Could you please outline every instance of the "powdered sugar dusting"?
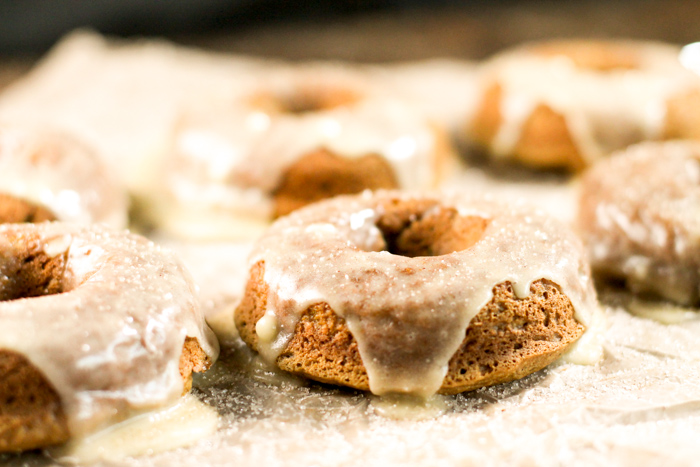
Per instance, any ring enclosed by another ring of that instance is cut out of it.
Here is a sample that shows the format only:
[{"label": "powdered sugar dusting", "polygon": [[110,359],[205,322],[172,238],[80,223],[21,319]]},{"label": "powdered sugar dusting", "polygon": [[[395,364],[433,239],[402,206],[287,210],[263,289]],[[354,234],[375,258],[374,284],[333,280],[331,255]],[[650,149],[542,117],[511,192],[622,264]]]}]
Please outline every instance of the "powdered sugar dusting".
[{"label": "powdered sugar dusting", "polygon": [[700,145],[688,142],[643,143],[630,148],[594,168],[583,180],[580,204],[580,227],[587,241],[592,262],[595,267],[612,275],[626,278],[630,287],[638,291],[649,291],[683,304],[694,304],[700,300],[700,210]]}]

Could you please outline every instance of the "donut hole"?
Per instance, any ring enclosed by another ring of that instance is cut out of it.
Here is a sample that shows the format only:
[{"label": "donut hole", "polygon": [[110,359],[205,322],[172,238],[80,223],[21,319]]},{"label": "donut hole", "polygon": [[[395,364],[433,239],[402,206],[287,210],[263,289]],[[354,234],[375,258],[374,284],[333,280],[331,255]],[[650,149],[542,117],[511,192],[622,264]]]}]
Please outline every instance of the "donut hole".
[{"label": "donut hole", "polygon": [[564,56],[571,60],[577,68],[601,72],[610,72],[622,70],[640,69],[640,60],[632,48],[623,44],[617,44],[597,42],[554,42],[535,46],[534,50],[537,54],[548,57]]},{"label": "donut hole", "polygon": [[57,220],[56,216],[50,211],[43,207],[20,198],[4,193],[0,193],[0,224],[9,223],[34,223]]},{"label": "donut hole", "polygon": [[52,256],[46,253],[39,241],[19,237],[10,239],[11,248],[7,251],[0,251],[0,257],[9,256],[8,260],[0,263],[0,301],[5,301],[58,294],[66,291],[66,283],[65,276],[67,263],[68,251]]},{"label": "donut hole", "polygon": [[309,85],[297,87],[285,92],[268,92],[259,94],[253,98],[254,106],[271,113],[279,113],[297,115],[330,110],[355,104],[361,99],[360,93],[353,89],[334,86],[324,85]]},{"label": "donut hole", "polygon": [[468,216],[460,215],[456,209],[439,205],[432,201],[414,200],[394,200],[382,207],[383,214],[377,219],[377,226],[382,233],[386,244],[385,250],[398,256],[413,257],[440,256],[467,249],[477,243],[482,237],[489,223],[488,219],[476,216]]}]

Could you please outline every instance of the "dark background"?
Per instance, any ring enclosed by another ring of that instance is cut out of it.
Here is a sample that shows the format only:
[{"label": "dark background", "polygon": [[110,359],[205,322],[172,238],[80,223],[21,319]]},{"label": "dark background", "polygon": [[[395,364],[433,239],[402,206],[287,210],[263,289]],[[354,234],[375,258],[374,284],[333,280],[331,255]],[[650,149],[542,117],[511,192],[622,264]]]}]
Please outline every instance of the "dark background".
[{"label": "dark background", "polygon": [[700,41],[700,0],[477,0],[467,1],[445,0],[258,0],[0,0],[0,90],[23,74],[61,37],[75,28],[90,28],[107,35],[125,37],[164,37],[181,44],[213,50],[294,60],[325,59],[365,62],[386,62],[441,57],[481,59],[501,49],[524,41],[558,37],[655,39],[682,44]]},{"label": "dark background", "polygon": [[164,36],[181,43],[219,50],[293,59],[330,58],[371,62],[446,56],[465,58],[482,58],[501,48],[526,40],[550,37],[625,37],[655,39],[684,43],[700,40],[700,0],[566,0],[552,1],[476,0],[472,1],[424,0],[346,0],[339,1],[217,0],[0,0],[0,58],[11,60],[33,58],[44,52],[66,32],[79,27],[89,27],[105,34],[121,36]]}]

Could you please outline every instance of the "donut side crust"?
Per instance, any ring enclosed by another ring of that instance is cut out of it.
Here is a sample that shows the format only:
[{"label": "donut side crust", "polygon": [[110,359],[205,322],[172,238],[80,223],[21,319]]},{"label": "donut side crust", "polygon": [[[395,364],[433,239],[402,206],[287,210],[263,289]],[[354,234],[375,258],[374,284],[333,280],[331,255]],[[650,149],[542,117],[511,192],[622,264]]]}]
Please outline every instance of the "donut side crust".
[{"label": "donut side crust", "polygon": [[12,351],[0,349],[0,452],[20,451],[64,443],[69,439],[69,434],[66,417],[61,407],[59,396],[54,389],[43,376],[25,357]]},{"label": "donut side crust", "polygon": [[[0,452],[14,452],[47,447],[64,443],[70,438],[67,419],[62,407],[59,395],[42,373],[23,356],[16,352],[0,349]],[[192,372],[203,372],[211,366],[211,362],[200,346],[196,338],[187,337],[181,355],[179,369],[184,384],[183,395],[189,392],[192,386]]]},{"label": "donut side crust", "polygon": [[370,154],[357,158],[347,158],[337,155],[326,149],[320,149],[303,155],[287,169],[273,195],[273,216],[277,218],[313,202],[343,194],[352,194],[361,192],[366,189],[375,190],[397,188],[398,184],[394,173],[388,162],[380,156],[375,154]]},{"label": "donut side crust", "polygon": [[[7,349],[0,349],[0,452],[13,452],[46,447],[66,442],[70,436],[66,416],[62,408],[59,395],[47,379],[25,356]],[[0,272],[10,280],[4,282],[0,288],[0,301],[63,293],[62,278],[66,269],[67,253],[51,257],[44,253],[39,241],[19,237],[10,240],[19,243],[19,261],[15,263],[20,269]],[[192,384],[192,372],[206,371],[211,365],[211,361],[199,344],[196,338],[186,337],[179,363],[179,369],[184,385],[183,395],[190,391]]]},{"label": "donut side crust", "polygon": [[5,193],[0,193],[0,224],[7,223],[36,223],[46,221],[52,221],[57,220],[54,214],[50,211],[43,207]]},{"label": "donut side crust", "polygon": [[664,133],[664,139],[687,139],[700,140],[700,88],[696,88],[689,91],[671,97],[667,103]]},{"label": "donut side crust", "polygon": [[[540,103],[533,111],[523,124],[518,142],[509,156],[524,164],[541,168],[564,168],[574,171],[582,170],[586,165],[585,161],[579,151],[569,131],[564,117],[546,105]],[[477,144],[487,148],[491,145],[503,121],[503,117],[500,110],[503,97],[503,89],[499,83],[495,83],[486,89],[484,96],[471,122],[468,132]]]},{"label": "donut side crust", "polygon": [[[492,298],[471,321],[461,345],[450,361],[447,374],[439,391],[444,394],[452,394],[519,379],[526,375],[543,368],[555,360],[584,333],[584,326],[575,320],[573,305],[555,284],[543,279],[532,284],[528,297],[521,299],[517,298],[510,283],[506,282],[494,286]],[[327,303],[317,303],[303,312],[291,340],[275,362],[281,369],[325,383],[345,385],[359,390],[369,390],[369,381],[355,340],[342,317],[336,315]],[[254,326],[266,311],[268,289],[263,279],[265,266],[262,261],[253,266],[243,299],[234,317],[241,337],[253,350],[258,350],[258,340]]]}]

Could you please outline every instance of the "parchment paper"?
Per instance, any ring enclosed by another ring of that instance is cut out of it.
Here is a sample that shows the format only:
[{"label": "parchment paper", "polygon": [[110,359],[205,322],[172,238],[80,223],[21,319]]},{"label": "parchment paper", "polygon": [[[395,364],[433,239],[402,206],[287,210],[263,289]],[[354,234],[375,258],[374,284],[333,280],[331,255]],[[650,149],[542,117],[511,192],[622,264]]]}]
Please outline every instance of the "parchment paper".
[{"label": "parchment paper", "polygon": [[[700,452],[700,320],[693,315],[677,324],[666,325],[630,314],[606,294],[605,359],[594,367],[557,363],[522,380],[443,399],[446,413],[426,420],[394,420],[379,415],[374,397],[271,372],[239,342],[226,317],[238,301],[245,278],[245,260],[250,243],[201,244],[157,238],[180,254],[200,287],[202,306],[229,347],[209,373],[195,379],[194,394],[220,412],[221,424],[217,434],[192,446],[160,454],[129,459],[119,464],[133,466],[205,466],[234,465],[242,467],[309,465],[342,466],[405,465],[409,466],[502,465],[528,466],[627,465],[697,465]],[[460,170],[446,184],[445,189],[472,192],[490,191],[513,202],[529,202],[568,222],[575,216],[575,184],[561,177],[535,175],[529,172],[478,164],[473,168]],[[0,456],[0,464],[37,466],[52,465],[53,461],[39,453]]]}]

